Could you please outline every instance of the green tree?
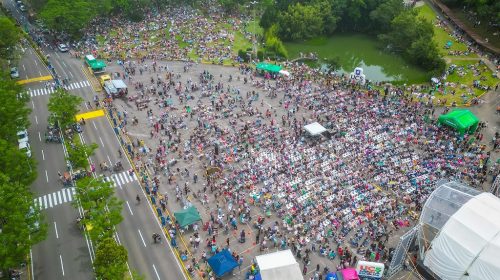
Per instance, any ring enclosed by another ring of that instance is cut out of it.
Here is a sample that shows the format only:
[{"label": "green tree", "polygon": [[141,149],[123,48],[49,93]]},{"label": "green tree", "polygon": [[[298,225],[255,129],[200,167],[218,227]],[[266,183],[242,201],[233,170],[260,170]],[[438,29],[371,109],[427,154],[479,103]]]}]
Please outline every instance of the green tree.
[{"label": "green tree", "polygon": [[114,195],[114,189],[110,182],[104,181],[103,177],[94,178],[86,177],[76,181],[76,196],[82,207],[87,213],[85,219],[90,223],[92,227],[89,231],[92,240],[98,241],[108,237],[113,237],[114,226],[118,225],[123,219],[121,215],[122,206],[122,202],[117,199]]},{"label": "green tree", "polygon": [[94,263],[97,279],[110,280],[123,279],[124,276],[127,270],[127,266],[128,254],[125,248],[121,245],[117,244],[113,238],[106,238],[99,243],[96,250],[95,255],[95,259]]},{"label": "green tree", "polygon": [[422,67],[424,69],[432,71],[435,76],[439,75],[443,73],[446,68],[446,64],[444,60],[440,55],[436,43],[432,40],[422,37],[412,43],[411,47],[407,50],[406,55],[411,62]]},{"label": "green tree", "polygon": [[28,127],[29,123],[28,116],[31,110],[25,106],[28,99],[27,95],[21,95],[22,87],[18,85],[14,81],[9,78],[6,78],[5,75],[0,76],[0,139],[4,139],[13,144],[17,144],[17,132]]},{"label": "green tree", "polygon": [[4,16],[0,16],[0,55],[3,57],[7,57],[12,50],[15,45],[19,42],[20,36],[19,30],[10,19]]},{"label": "green tree", "polygon": [[289,6],[286,12],[279,15],[279,31],[278,33],[280,37],[286,40],[294,40],[311,38],[322,34],[323,28],[323,21],[318,6],[308,5],[303,5],[299,3]]},{"label": "green tree", "polygon": [[425,38],[428,40],[432,40],[434,32],[432,24],[423,18],[417,17],[417,12],[414,10],[406,10],[396,17],[395,17],[391,23],[391,28],[389,32],[385,34],[381,34],[379,37],[386,45],[390,46],[390,49],[395,52],[402,53],[409,49],[413,42],[421,38]]},{"label": "green tree", "polygon": [[18,267],[20,263],[25,261],[31,247],[45,238],[46,234],[46,224],[42,222],[42,218],[39,211],[34,205],[32,195],[26,186],[21,186],[11,183],[7,175],[0,173],[0,269],[4,271],[12,267]]},{"label": "green tree", "polygon": [[95,6],[93,2],[82,0],[74,0],[70,1],[64,0],[48,0],[44,6],[40,14],[41,17],[48,27],[54,30],[68,33],[70,35],[75,38],[80,36],[83,28],[87,26],[90,21],[98,14]]},{"label": "green tree", "polygon": [[63,89],[58,89],[51,95],[49,100],[48,107],[49,112],[58,120],[61,127],[65,128],[72,124],[76,122],[75,116],[78,112],[78,107],[83,100],[81,97],[71,94],[67,91]]},{"label": "green tree", "polygon": [[6,140],[0,139],[0,158],[3,160],[0,160],[0,170],[9,176],[10,183],[21,187],[24,186],[29,186],[36,178],[36,164],[33,158],[28,158],[26,154],[18,149],[18,146],[8,142]]},{"label": "green tree", "polygon": [[373,23],[373,25],[377,27],[378,32],[384,33],[389,31],[391,27],[391,23],[395,17],[399,15],[403,11],[404,7],[403,5],[403,1],[397,0],[389,0],[383,2],[375,9],[370,12],[370,18]]},{"label": "green tree", "polygon": [[70,143],[68,146],[68,155],[67,159],[71,162],[73,169],[77,169],[82,168],[86,170],[90,167],[89,166],[88,157],[92,156],[98,147],[97,143],[91,143],[90,145],[78,143]]}]

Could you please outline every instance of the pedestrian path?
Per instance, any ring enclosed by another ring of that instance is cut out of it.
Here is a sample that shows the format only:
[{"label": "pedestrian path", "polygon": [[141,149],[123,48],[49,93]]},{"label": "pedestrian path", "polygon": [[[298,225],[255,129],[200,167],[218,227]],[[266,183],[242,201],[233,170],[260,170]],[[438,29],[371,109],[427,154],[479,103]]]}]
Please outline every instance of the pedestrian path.
[{"label": "pedestrian path", "polygon": [[[46,95],[53,93],[56,90],[52,87],[48,88],[30,89],[26,92],[32,97]],[[75,82],[71,83],[62,87],[66,89],[67,90],[72,90],[91,86],[90,82],[86,81],[82,81],[80,82]]]},{"label": "pedestrian path", "polygon": [[65,203],[73,201],[74,197],[76,193],[75,187],[72,187],[68,188],[64,188],[56,192],[39,197],[35,199],[34,198],[35,207],[37,207],[41,210],[55,207],[56,206]]},{"label": "pedestrian path", "polygon": [[132,176],[129,175],[128,171],[124,171],[124,172],[113,174],[111,176],[107,177],[105,177],[105,181],[112,182],[115,187],[117,186],[121,188],[121,186],[127,183],[137,180],[135,173],[134,172]]},{"label": "pedestrian path", "polygon": [[[75,187],[68,188],[64,188],[56,192],[49,194],[44,195],[34,199],[35,208],[36,206],[41,210],[52,208],[59,205],[73,201],[76,191]],[[122,185],[138,180],[135,174],[132,176],[130,176],[127,170],[119,173],[113,174],[107,177],[104,177],[104,181],[111,182],[114,187],[118,186],[120,189]]]}]

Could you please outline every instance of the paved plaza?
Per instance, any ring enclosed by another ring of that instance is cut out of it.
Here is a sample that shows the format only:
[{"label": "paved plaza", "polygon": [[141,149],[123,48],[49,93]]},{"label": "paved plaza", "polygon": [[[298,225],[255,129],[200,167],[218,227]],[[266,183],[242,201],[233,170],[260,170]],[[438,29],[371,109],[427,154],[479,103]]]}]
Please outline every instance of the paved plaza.
[{"label": "paved plaza", "polygon": [[[359,259],[386,262],[391,248],[395,247],[401,235],[414,225],[422,204],[433,189],[437,180],[450,177],[469,181],[472,186],[480,188],[491,182],[480,164],[499,154],[480,143],[465,144],[456,140],[452,132],[428,123],[422,116],[437,117],[440,110],[415,99],[411,100],[392,90],[384,97],[375,91],[357,90],[339,77],[320,79],[299,66],[290,66],[293,78],[271,79],[257,75],[251,69],[172,62],[158,62],[111,64],[107,71],[124,79],[130,89],[127,98],[118,98],[113,101],[122,131],[127,134],[134,145],[133,160],[138,169],[147,169],[154,179],[150,177],[157,207],[165,207],[172,213],[190,205],[197,207],[202,219],[197,228],[180,229],[176,242],[180,252],[187,251],[185,267],[198,269],[192,274],[200,278],[205,272],[204,256],[210,257],[212,250],[219,250],[227,247],[243,261],[228,279],[243,279],[252,264],[254,256],[281,249],[291,248],[305,273],[308,280],[326,269],[334,271]],[[304,135],[302,126],[316,121],[329,128],[330,136],[314,138]],[[245,243],[239,242],[243,231],[245,235]],[[492,133],[485,129],[486,138]]]}]

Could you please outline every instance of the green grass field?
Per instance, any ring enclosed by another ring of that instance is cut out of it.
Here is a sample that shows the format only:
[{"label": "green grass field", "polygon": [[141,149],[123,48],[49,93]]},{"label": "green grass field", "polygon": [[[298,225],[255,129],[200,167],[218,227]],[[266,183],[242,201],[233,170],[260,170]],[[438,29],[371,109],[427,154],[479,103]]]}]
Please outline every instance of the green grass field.
[{"label": "green grass field", "polygon": [[[459,68],[463,68],[463,71],[456,71],[447,77],[446,82],[451,82],[453,86],[447,88],[448,93],[455,89],[456,93],[454,96],[449,94],[443,95],[437,94],[436,99],[446,98],[449,104],[455,101],[459,104],[464,104],[462,96],[466,96],[468,101],[474,97],[482,95],[486,91],[472,87],[474,80],[481,80],[481,85],[487,85],[491,87],[498,83],[498,79],[493,76],[493,72],[483,64],[478,66],[479,56],[473,53],[466,55],[449,55],[449,51],[466,51],[468,46],[457,40],[447,32],[447,27],[435,26],[437,14],[426,3],[422,6],[417,8],[420,16],[430,21],[434,26],[434,39],[437,43],[440,51],[447,63],[447,67],[453,64]],[[452,41],[452,46],[448,49],[443,48],[448,41]],[[475,72],[471,69],[475,66],[480,72]]]}]

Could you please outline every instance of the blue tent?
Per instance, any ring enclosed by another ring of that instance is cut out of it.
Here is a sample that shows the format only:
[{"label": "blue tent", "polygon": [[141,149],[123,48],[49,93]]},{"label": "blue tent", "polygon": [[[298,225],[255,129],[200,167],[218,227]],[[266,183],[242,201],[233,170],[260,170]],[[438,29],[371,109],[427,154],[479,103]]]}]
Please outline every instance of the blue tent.
[{"label": "blue tent", "polygon": [[208,263],[218,278],[219,277],[220,277],[231,271],[235,268],[238,267],[238,264],[234,257],[233,257],[227,249],[225,249],[220,252],[212,257],[208,259]]},{"label": "blue tent", "polygon": [[254,280],[262,280],[261,274],[259,272],[257,275],[256,273]]}]

